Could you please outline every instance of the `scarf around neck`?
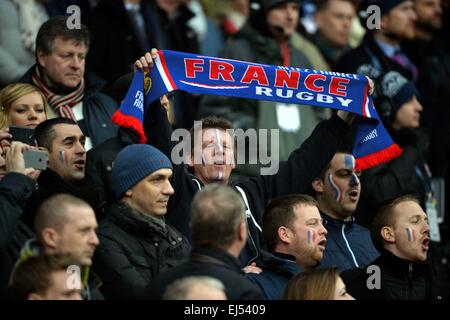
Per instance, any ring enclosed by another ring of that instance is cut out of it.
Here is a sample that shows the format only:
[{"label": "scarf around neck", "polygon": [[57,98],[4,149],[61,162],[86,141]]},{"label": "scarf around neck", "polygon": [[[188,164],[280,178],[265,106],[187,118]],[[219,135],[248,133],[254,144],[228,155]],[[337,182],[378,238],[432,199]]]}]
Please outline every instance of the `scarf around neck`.
[{"label": "scarf around neck", "polygon": [[35,85],[43,92],[50,106],[54,112],[57,116],[77,120],[71,108],[83,100],[85,85],[83,77],[78,87],[73,91],[67,94],[57,94],[53,92],[46,84],[43,76],[38,65],[36,65],[35,69],[32,75],[32,80]]}]

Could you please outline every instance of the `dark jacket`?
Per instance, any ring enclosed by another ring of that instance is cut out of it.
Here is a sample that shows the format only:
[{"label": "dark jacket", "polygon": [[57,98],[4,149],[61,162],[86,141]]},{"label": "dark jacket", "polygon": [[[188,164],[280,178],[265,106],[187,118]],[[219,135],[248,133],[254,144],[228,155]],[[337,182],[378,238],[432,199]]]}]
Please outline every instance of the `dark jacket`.
[{"label": "dark jacket", "polygon": [[76,183],[69,183],[64,180],[55,172],[49,168],[41,173],[37,181],[37,187],[36,189],[26,202],[24,213],[21,220],[30,227],[34,231],[34,219],[40,205],[48,198],[56,194],[65,193],[69,194],[84,200],[94,209],[97,219],[100,219],[104,214],[104,202],[96,191],[83,180],[79,181]]},{"label": "dark jacket", "polygon": [[413,76],[412,72],[411,72],[395,61],[386,56],[374,39],[373,34],[367,33],[360,45],[356,48],[343,55],[339,60],[334,71],[350,73],[362,73],[362,71],[358,70],[362,65],[370,65],[380,72],[383,73],[390,71],[396,71],[403,75],[406,79],[412,80]]},{"label": "dark jacket", "polygon": [[355,267],[362,268],[366,266],[376,258],[379,254],[372,242],[369,230],[357,224],[352,216],[346,221],[334,219],[323,213],[321,213],[326,228],[328,232],[327,237],[327,243],[323,258],[321,262],[320,268],[337,267],[339,271],[342,271],[355,268]]},{"label": "dark jacket", "polygon": [[258,287],[263,294],[265,299],[272,300],[280,300],[287,284],[291,278],[303,270],[296,264],[295,257],[288,255],[274,252],[273,254],[265,251],[261,251],[261,261],[258,265],[262,270],[261,274],[251,273],[247,273],[246,277]]},{"label": "dark jacket", "polygon": [[[239,258],[244,266],[259,257],[259,251],[262,247],[261,243],[259,227],[261,223],[265,207],[271,199],[284,195],[296,193],[305,193],[310,187],[312,181],[331,160],[344,139],[351,131],[349,126],[337,116],[333,116],[331,119],[321,122],[314,130],[310,137],[297,149],[291,153],[288,160],[279,164],[278,174],[260,176],[240,182],[236,186],[241,187],[246,196],[252,216],[248,215],[249,239]],[[190,235],[188,224],[190,220],[189,212],[193,196],[202,188],[202,183],[187,172],[184,165],[174,165],[172,183],[175,193],[169,200],[167,217],[177,223],[176,227],[184,234]],[[151,131],[149,143],[158,148],[170,158],[172,149],[175,144],[171,139],[171,130],[166,116],[160,118]]]},{"label": "dark jacket", "polygon": [[[111,120],[112,115],[117,109],[117,103],[109,96],[100,92],[106,83],[91,72],[85,71],[85,89],[83,101],[83,115],[84,119],[77,122],[84,135],[91,138],[93,146],[94,146],[112,137],[116,136],[117,132],[117,127]],[[33,84],[33,83],[31,78],[36,66],[32,66],[22,78],[19,82]]]},{"label": "dark jacket", "polygon": [[355,299],[368,300],[441,300],[447,298],[436,281],[432,276],[428,264],[424,263],[417,263],[405,260],[398,257],[386,250],[382,250],[381,254],[377,259],[370,263],[370,266],[378,266],[380,271],[380,288],[369,289],[368,283],[372,285],[376,284],[374,277],[377,275],[373,268],[355,269],[346,271],[341,275],[346,285],[348,291]]},{"label": "dark jacket", "polygon": [[165,291],[167,286],[176,280],[188,276],[209,276],[218,279],[224,284],[226,296],[230,300],[249,300],[262,299],[261,293],[250,281],[246,279],[237,259],[224,251],[215,250],[210,248],[202,247],[195,247],[192,252],[190,259],[186,262],[179,266],[169,270],[157,276],[148,286],[146,290],[146,296],[150,299],[161,299]]},{"label": "dark jacket", "polygon": [[190,251],[190,246],[186,239],[177,231],[162,220],[144,215],[121,202],[116,202],[111,207],[106,217],[100,224],[98,232],[100,244],[95,253],[93,266],[95,270],[102,279],[104,283],[102,291],[107,299],[146,299],[144,288],[157,274],[165,270],[181,264],[187,259]]},{"label": "dark jacket", "polygon": [[35,182],[30,178],[24,175],[17,173],[7,173],[0,182],[0,299],[4,299],[7,293],[6,289],[8,285],[11,273],[18,258],[19,258],[21,249],[27,239],[34,237],[34,233],[20,220],[26,200],[32,192],[35,186]]}]

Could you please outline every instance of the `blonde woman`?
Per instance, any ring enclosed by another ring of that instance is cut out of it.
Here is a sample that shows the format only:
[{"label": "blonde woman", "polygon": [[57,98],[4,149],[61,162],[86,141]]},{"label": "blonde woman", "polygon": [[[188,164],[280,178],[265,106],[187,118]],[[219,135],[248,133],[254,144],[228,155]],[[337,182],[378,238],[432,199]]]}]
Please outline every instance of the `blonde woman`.
[{"label": "blonde woman", "polygon": [[326,269],[319,269],[302,272],[291,279],[285,289],[282,300],[355,300],[352,296],[346,292],[346,287],[336,268],[330,268]]},{"label": "blonde woman", "polygon": [[48,111],[48,104],[42,92],[36,87],[32,85],[23,83],[13,83],[0,90],[0,131],[12,125],[22,127],[35,128],[40,123],[47,119]]}]

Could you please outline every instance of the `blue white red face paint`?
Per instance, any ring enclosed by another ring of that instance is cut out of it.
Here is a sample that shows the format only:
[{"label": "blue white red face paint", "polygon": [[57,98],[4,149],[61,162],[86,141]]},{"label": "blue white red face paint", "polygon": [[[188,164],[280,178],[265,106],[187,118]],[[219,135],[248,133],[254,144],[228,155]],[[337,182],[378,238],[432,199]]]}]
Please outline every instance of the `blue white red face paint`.
[{"label": "blue white red face paint", "polygon": [[316,238],[316,234],[315,230],[311,229],[308,229],[307,232],[307,242],[308,244],[312,244],[314,243]]},{"label": "blue white red face paint", "polygon": [[[215,129],[215,135],[216,139],[215,148],[215,152],[216,156],[223,157],[223,149],[224,151],[223,145],[222,143],[219,129]],[[218,168],[217,171],[217,180],[222,180],[223,176],[223,172],[222,168]],[[222,161],[225,161],[223,158]]]},{"label": "blue white red face paint", "polygon": [[408,241],[412,242],[416,240],[415,234],[415,230],[414,230],[410,228],[406,228],[406,232]]},{"label": "blue white red face paint", "polygon": [[65,156],[65,152],[64,150],[60,150],[59,153],[59,159],[61,163],[61,164],[65,165],[66,163]]},{"label": "blue white red face paint", "polygon": [[328,180],[331,186],[335,193],[335,199],[336,201],[340,201],[342,197],[342,192],[339,187],[334,180],[334,178],[332,174],[330,172],[328,175]]}]

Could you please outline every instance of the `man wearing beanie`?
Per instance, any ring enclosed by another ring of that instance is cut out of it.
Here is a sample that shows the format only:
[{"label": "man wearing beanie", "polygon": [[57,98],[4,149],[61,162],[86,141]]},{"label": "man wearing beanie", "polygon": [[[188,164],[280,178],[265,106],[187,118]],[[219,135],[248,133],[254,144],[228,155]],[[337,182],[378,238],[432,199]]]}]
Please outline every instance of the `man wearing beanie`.
[{"label": "man wearing beanie", "polygon": [[104,282],[103,293],[107,299],[146,299],[142,291],[155,275],[166,269],[180,264],[186,260],[190,252],[190,245],[184,236],[165,222],[164,217],[167,211],[167,204],[170,197],[174,192],[170,180],[172,173],[172,165],[170,161],[162,152],[150,145],[134,144],[126,147],[117,154],[112,173],[112,187],[116,200],[112,205],[105,218],[100,224],[98,234],[101,244],[98,248],[94,257],[95,270],[101,277]]},{"label": "man wearing beanie", "polygon": [[[414,39],[414,23],[416,20],[416,15],[414,9],[414,4],[412,0],[365,0],[361,6],[359,14],[363,24],[368,30],[360,46],[349,52],[342,57],[338,63],[335,71],[355,73],[363,73],[368,64],[382,73],[390,71],[397,71],[409,80],[417,81],[418,77],[418,69],[403,51],[401,45],[406,40]],[[379,6],[381,14],[379,30],[375,28],[369,29],[367,22],[371,22],[374,18],[368,16],[367,9],[371,5]]]}]

